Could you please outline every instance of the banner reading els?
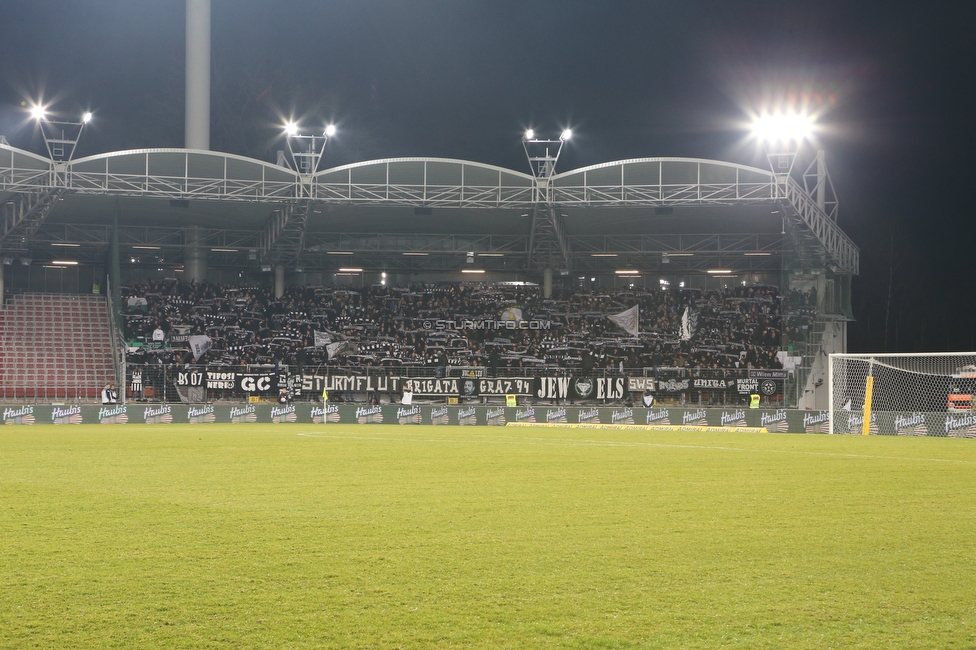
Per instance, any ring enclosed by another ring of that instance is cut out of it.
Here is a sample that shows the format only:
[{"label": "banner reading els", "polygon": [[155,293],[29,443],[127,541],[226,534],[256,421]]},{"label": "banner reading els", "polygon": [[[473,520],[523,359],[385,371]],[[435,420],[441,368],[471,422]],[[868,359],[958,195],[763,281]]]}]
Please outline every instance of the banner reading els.
[{"label": "banner reading els", "polygon": [[269,393],[278,389],[278,379],[276,375],[272,374],[244,373],[237,373],[235,376],[235,388],[240,391],[250,393]]},{"label": "banner reading els", "polygon": [[598,399],[620,399],[624,397],[627,384],[624,377],[586,378],[562,377],[536,377],[533,395],[541,399]]}]

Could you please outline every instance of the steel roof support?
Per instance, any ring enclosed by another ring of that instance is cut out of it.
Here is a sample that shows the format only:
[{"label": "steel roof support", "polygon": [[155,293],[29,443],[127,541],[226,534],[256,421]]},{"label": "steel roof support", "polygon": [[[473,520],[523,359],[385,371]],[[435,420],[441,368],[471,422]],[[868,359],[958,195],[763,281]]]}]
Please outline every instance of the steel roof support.
[{"label": "steel roof support", "polygon": [[526,269],[545,267],[549,265],[554,257],[561,258],[565,270],[570,270],[572,266],[572,251],[570,239],[567,235],[562,216],[556,207],[539,208],[533,209],[526,258]]},{"label": "steel roof support", "polygon": [[24,250],[34,234],[40,227],[58,200],[65,191],[63,188],[49,188],[44,191],[37,193],[19,193],[10,197],[0,210],[2,214],[2,233],[0,233],[0,249]]},{"label": "steel roof support", "polygon": [[274,210],[266,223],[261,238],[259,249],[261,259],[279,264],[293,264],[297,262],[305,250],[305,242],[308,217],[314,203],[310,200],[294,204],[288,204]]}]

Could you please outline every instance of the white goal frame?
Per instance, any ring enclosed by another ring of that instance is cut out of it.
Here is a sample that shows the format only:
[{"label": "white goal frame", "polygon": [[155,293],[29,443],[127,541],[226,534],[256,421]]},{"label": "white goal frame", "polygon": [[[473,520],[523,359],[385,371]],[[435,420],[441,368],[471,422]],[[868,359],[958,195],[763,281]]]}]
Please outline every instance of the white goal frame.
[{"label": "white goal frame", "polygon": [[[840,433],[836,418],[845,413],[859,413],[861,433],[865,435],[871,432],[890,433],[878,430],[881,424],[871,417],[880,413],[910,413],[921,410],[908,403],[902,408],[891,411],[873,408],[878,403],[874,391],[874,366],[931,378],[935,381],[941,379],[949,383],[959,380],[976,381],[976,352],[943,352],[933,353],[831,353],[828,360],[829,434]],[[945,414],[949,417],[961,417],[960,413],[971,413],[965,418],[975,420],[970,430],[976,430],[976,396],[963,408],[949,408],[949,394],[944,398],[934,393],[929,398],[929,404],[938,404],[941,398],[941,408],[926,409],[924,413]],[[852,395],[844,390],[858,384],[859,376],[853,382],[847,374],[847,366],[841,364],[847,360],[866,362],[869,369],[863,381],[863,392]],[[855,402],[849,410],[841,408],[845,399],[860,398],[860,404]],[[946,424],[944,435],[953,435]],[[890,406],[890,401],[886,394],[883,404]],[[851,429],[848,433],[858,433]]]}]

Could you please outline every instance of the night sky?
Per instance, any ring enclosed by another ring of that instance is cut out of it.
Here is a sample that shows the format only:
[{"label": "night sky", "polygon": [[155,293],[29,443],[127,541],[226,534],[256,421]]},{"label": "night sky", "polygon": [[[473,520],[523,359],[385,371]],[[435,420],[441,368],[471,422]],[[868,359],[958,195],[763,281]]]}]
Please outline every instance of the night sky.
[{"label": "night sky", "polygon": [[[761,151],[746,135],[751,115],[766,108],[804,108],[818,115],[818,134],[806,153],[822,148],[840,200],[840,224],[861,249],[861,274],[855,281],[850,351],[976,350],[976,278],[972,154],[976,140],[976,3],[823,2],[559,1],[367,0],[213,0],[211,148],[273,161],[283,119],[292,116],[311,128],[333,121],[340,127],[326,154],[325,166],[392,156],[437,156],[468,159],[527,171],[519,136],[528,125],[552,137],[569,125],[575,136],[560,161],[560,170],[631,157],[674,156],[711,158],[767,167]],[[76,155],[146,147],[183,146],[184,8],[183,0],[6,0],[0,3],[0,131],[13,146],[44,152],[20,102],[40,99],[69,116],[90,108],[96,115]]]}]

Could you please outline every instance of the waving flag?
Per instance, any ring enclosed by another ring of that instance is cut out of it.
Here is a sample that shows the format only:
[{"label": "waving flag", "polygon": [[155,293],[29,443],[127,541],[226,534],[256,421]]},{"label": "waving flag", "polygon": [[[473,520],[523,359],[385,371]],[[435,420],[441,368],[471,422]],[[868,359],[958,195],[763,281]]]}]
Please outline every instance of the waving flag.
[{"label": "waving flag", "polygon": [[638,305],[634,305],[633,307],[620,313],[613,315],[607,317],[632,336],[638,336],[639,326],[639,309]]}]

